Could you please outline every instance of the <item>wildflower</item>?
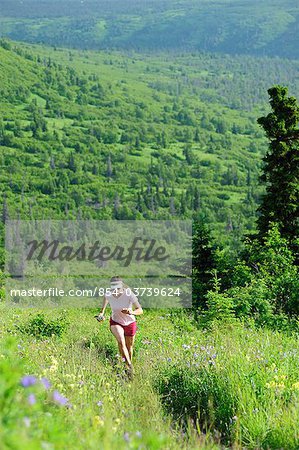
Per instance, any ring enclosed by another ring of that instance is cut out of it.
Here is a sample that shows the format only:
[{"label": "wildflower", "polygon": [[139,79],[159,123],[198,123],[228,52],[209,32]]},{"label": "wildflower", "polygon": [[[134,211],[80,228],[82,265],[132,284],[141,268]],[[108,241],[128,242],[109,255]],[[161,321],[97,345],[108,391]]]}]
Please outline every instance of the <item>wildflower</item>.
[{"label": "wildflower", "polygon": [[293,389],[298,390],[299,390],[299,382],[294,383],[292,385]]},{"label": "wildflower", "polygon": [[141,438],[142,437],[142,433],[140,431],[136,431],[136,437]]},{"label": "wildflower", "polygon": [[33,393],[29,395],[27,399],[29,404],[30,405],[34,405],[36,402],[36,398],[34,394]]},{"label": "wildflower", "polygon": [[268,388],[283,388],[285,387],[284,383],[277,383],[274,381],[269,382],[271,383],[266,383],[265,387],[266,386]]},{"label": "wildflower", "polygon": [[128,432],[125,432],[123,436],[124,440],[127,442],[131,441],[130,440],[130,437]]},{"label": "wildflower", "polygon": [[47,378],[43,377],[44,378],[40,378],[42,379],[40,380],[43,385],[47,391],[51,386],[51,383],[50,382]]},{"label": "wildflower", "polygon": [[97,404],[98,407],[102,407],[103,406],[103,402],[102,401],[98,401]]},{"label": "wildflower", "polygon": [[37,380],[35,376],[31,375],[26,375],[28,376],[24,376],[21,380],[21,385],[25,388],[27,388],[31,386],[35,385]]},{"label": "wildflower", "polygon": [[26,428],[29,428],[31,423],[30,417],[29,419],[27,416],[23,418],[23,421]]},{"label": "wildflower", "polygon": [[100,418],[101,417],[97,415],[95,416],[94,416],[92,421],[94,426],[102,426],[104,425],[104,421]]},{"label": "wildflower", "polygon": [[274,378],[276,380],[283,380],[287,378],[287,376],[285,375],[275,375]]},{"label": "wildflower", "polygon": [[69,400],[58,392],[58,391],[55,390],[53,393],[53,397],[52,397],[54,402],[60,405],[65,406],[69,406]]},{"label": "wildflower", "polygon": [[171,362],[172,360],[173,359],[169,357],[168,359],[167,357],[167,362]]},{"label": "wildflower", "polygon": [[190,345],[183,344],[182,347],[185,349],[190,349]]},{"label": "wildflower", "polygon": [[51,359],[52,363],[49,369],[51,373],[52,372],[56,372],[58,368],[58,362],[56,358],[52,356],[51,355]]},{"label": "wildflower", "polygon": [[74,374],[65,374],[66,379],[67,378],[70,378],[74,380],[76,379],[76,375]]}]

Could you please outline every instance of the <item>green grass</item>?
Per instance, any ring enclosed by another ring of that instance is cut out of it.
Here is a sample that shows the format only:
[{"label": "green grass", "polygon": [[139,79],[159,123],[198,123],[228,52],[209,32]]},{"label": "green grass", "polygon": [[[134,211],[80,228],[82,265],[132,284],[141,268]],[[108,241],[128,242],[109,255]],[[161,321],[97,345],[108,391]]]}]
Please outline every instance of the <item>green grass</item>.
[{"label": "green grass", "polygon": [[[234,448],[263,449],[297,449],[299,444],[298,427],[299,380],[297,371],[299,352],[297,338],[265,330],[257,330],[239,325],[216,327],[208,332],[198,330],[186,315],[169,316],[169,311],[147,311],[138,320],[139,329],[136,340],[135,363],[135,379],[131,382],[125,380],[121,364],[117,363],[117,347],[106,323],[98,324],[93,318],[93,310],[69,310],[64,313],[69,327],[61,337],[38,338],[28,336],[20,331],[36,311],[6,310],[1,307],[1,372],[2,406],[0,416],[2,420],[1,435],[5,448],[35,449],[45,444],[50,448],[121,448],[177,449],[220,448],[223,443]],[[52,385],[50,392],[38,385],[27,388],[20,386],[20,377],[30,374],[48,378]],[[57,390],[73,404],[71,408],[56,405],[51,399],[53,390]],[[30,406],[26,399],[30,393],[36,394],[36,404]],[[61,313],[53,311],[45,314],[48,320],[57,318]]]}]

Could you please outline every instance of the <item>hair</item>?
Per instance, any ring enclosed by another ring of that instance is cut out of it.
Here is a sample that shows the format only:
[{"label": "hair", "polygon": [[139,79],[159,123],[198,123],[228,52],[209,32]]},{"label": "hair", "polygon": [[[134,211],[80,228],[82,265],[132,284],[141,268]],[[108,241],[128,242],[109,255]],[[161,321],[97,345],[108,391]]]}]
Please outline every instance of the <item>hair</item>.
[{"label": "hair", "polygon": [[115,276],[113,277],[111,277],[110,282],[122,282],[124,290],[125,289],[130,289],[128,285],[124,283],[124,282],[121,277]]},{"label": "hair", "polygon": [[120,277],[116,276],[115,276],[111,278],[110,281],[110,282],[114,282],[123,281]]}]

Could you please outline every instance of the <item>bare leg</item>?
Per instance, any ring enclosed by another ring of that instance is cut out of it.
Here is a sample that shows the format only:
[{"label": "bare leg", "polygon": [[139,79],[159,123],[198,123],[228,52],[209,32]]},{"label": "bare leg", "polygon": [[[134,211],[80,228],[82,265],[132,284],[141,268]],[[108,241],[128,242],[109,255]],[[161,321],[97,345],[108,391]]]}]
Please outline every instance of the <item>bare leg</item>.
[{"label": "bare leg", "polygon": [[133,348],[135,337],[136,336],[125,336],[125,342],[130,358],[132,363],[133,353]]},{"label": "bare leg", "polygon": [[110,329],[112,333],[115,337],[118,343],[119,349],[119,350],[127,365],[129,368],[131,365],[131,360],[130,355],[126,346],[125,336],[124,335],[124,331],[122,327],[118,325],[111,325]]}]

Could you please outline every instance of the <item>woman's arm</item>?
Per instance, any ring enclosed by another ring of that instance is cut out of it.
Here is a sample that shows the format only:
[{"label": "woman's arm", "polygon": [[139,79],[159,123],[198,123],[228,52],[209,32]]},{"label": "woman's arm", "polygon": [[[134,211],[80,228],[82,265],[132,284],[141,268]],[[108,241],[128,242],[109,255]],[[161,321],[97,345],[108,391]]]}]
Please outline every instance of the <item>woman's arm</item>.
[{"label": "woman's arm", "polygon": [[124,308],[122,311],[123,313],[133,315],[138,316],[143,314],[143,310],[136,297],[134,300],[133,306],[134,304],[136,308],[134,310],[130,308]]},{"label": "woman's arm", "polygon": [[143,310],[141,306],[132,311],[132,314],[136,316],[141,315],[143,314]]},{"label": "woman's arm", "polygon": [[106,298],[107,297],[104,297],[101,311],[99,314],[99,316],[104,316],[105,311],[108,304],[108,302]]},{"label": "woman's arm", "polygon": [[137,298],[137,296],[134,300],[133,304],[135,307],[135,308],[132,312],[132,314],[138,316],[143,314],[143,310]]}]

